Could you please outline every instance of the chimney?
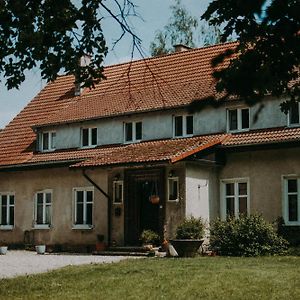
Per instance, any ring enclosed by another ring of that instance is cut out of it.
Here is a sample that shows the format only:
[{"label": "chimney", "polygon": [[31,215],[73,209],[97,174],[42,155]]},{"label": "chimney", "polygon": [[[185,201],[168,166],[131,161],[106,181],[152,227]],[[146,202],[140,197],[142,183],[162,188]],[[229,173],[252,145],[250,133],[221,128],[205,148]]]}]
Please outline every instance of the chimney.
[{"label": "chimney", "polygon": [[175,52],[182,52],[187,51],[192,49],[192,48],[182,44],[175,44],[177,45],[173,45],[173,46],[175,50]]},{"label": "chimney", "polygon": [[[91,62],[91,55],[86,54],[80,57],[82,58],[79,59],[79,63],[80,67],[84,67],[89,66],[89,65]],[[80,96],[83,90],[82,86],[81,88],[81,83],[75,83],[75,90],[74,92],[75,96]]]}]

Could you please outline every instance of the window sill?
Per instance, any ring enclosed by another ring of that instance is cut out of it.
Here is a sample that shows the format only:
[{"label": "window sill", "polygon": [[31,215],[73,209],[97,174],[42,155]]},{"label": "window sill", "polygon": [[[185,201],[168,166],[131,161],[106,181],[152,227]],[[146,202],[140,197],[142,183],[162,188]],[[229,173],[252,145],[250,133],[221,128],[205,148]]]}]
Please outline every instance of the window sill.
[{"label": "window sill", "polygon": [[0,230],[8,231],[13,230],[14,226],[12,225],[0,225]]},{"label": "window sill", "polygon": [[49,149],[45,150],[47,149],[43,149],[39,151],[42,153],[46,153],[53,152],[57,149]]},{"label": "window sill", "polygon": [[41,224],[39,225],[38,223],[36,226],[35,224],[33,228],[39,230],[46,230],[49,229],[47,230],[51,229],[51,225],[47,224],[43,225]]},{"label": "window sill", "polygon": [[193,134],[188,134],[188,135],[174,136],[172,137],[175,139],[185,138],[192,137],[195,135]]},{"label": "window sill", "polygon": [[90,145],[86,146],[82,146],[78,149],[90,149],[95,148],[99,145]]},{"label": "window sill", "polygon": [[283,225],[288,227],[289,226],[293,227],[291,226],[300,226],[300,222],[288,222]]},{"label": "window sill", "polygon": [[91,230],[95,227],[92,225],[85,225],[81,224],[83,225],[73,225],[72,229],[75,230]]},{"label": "window sill", "polygon": [[237,133],[241,133],[250,131],[250,128],[246,128],[248,129],[242,129],[232,130],[228,130],[227,133],[234,133],[232,134]]},{"label": "window sill", "polygon": [[296,123],[292,124],[288,124],[287,128],[295,128],[300,127],[300,123]]}]

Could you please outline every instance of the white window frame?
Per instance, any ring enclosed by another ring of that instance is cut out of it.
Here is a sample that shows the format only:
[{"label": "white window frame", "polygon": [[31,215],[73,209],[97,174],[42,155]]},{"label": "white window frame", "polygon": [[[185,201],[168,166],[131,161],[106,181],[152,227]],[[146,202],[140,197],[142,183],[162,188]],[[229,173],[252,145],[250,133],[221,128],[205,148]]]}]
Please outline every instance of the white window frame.
[{"label": "white window frame", "polygon": [[[282,193],[283,191],[282,198],[282,202],[283,216],[285,223],[285,225],[292,226],[296,226],[300,225],[300,175],[290,174],[292,175],[283,175],[282,178]],[[296,221],[289,221],[288,192],[288,180],[290,179],[296,179],[297,181],[297,190],[298,210],[298,220]]]},{"label": "white window frame", "polygon": [[[97,146],[98,144],[98,128],[94,126],[90,126],[92,127],[82,127],[81,130],[81,148],[92,148]],[[88,145],[83,145],[83,130],[88,130]],[[95,129],[96,129],[96,144],[92,144],[92,130]]]},{"label": "white window frame", "polygon": [[[190,137],[194,135],[194,127],[195,129],[194,122],[194,115],[192,114],[176,114],[178,115],[173,115],[173,138],[177,138]],[[175,135],[176,130],[175,125],[175,118],[178,117],[182,117],[182,135]],[[191,134],[187,134],[187,117],[192,117],[193,119],[193,133]]]},{"label": "white window frame", "polygon": [[[41,144],[40,148],[42,152],[48,152],[56,150],[56,131],[52,131],[54,130],[50,131],[45,131],[41,133]],[[48,134],[48,149],[44,149],[44,135],[47,134]],[[53,134],[55,137],[55,145],[53,145]]]},{"label": "white window frame", "polygon": [[[168,177],[167,186],[167,201],[170,202],[179,202],[179,177]],[[177,182],[177,198],[175,199],[170,199],[170,186],[169,181],[172,181],[170,180]]]},{"label": "white window frame", "polygon": [[[123,126],[124,144],[135,143],[139,142],[143,140],[143,122],[141,120],[137,120],[135,121],[125,122],[124,121]],[[126,124],[132,124],[132,140],[126,140]],[[142,129],[141,139],[137,139],[136,136],[136,125],[137,123],[141,123],[141,131]]]},{"label": "white window frame", "polygon": [[[11,192],[1,192],[0,195],[0,224],[2,223],[2,219],[1,221],[2,215],[2,196],[7,196],[9,199],[8,204],[7,202],[6,212],[6,216],[8,220],[8,223],[11,223],[10,216],[10,212],[9,214],[10,208],[11,207],[13,207],[14,209],[14,216],[13,225],[9,224],[4,225],[0,225],[0,230],[12,230],[14,227],[15,221],[15,193]],[[13,196],[14,198],[14,204],[12,205],[10,204],[10,197]]]},{"label": "white window frame", "polygon": [[221,198],[220,199],[220,206],[221,218],[222,220],[226,220],[227,216],[226,209],[226,184],[234,183],[234,192],[235,190],[234,197],[234,205],[235,209],[234,216],[235,218],[239,218],[239,203],[238,184],[241,183],[247,183],[247,195],[241,195],[243,196],[247,196],[247,215],[251,214],[250,213],[250,181],[248,177],[244,178],[239,178],[225,179],[221,179],[220,184],[220,194]]},{"label": "white window frame", "polygon": [[[94,223],[94,187],[76,187],[74,188],[73,189],[73,224],[72,229],[89,230],[94,228],[94,224],[86,224],[86,220],[87,216],[86,214],[87,210],[87,204],[92,203],[92,219]],[[77,212],[77,192],[82,190],[83,194],[83,224],[76,224]],[[87,202],[87,192],[90,191],[93,193],[92,196],[92,202]]]},{"label": "white window frame", "polygon": [[[226,111],[226,117],[227,123],[226,121],[227,127],[227,132],[232,132],[230,133],[238,132],[242,132],[249,131],[250,129],[251,111],[249,107],[234,107],[230,108],[227,108]],[[229,112],[236,110],[237,112],[237,129],[231,130],[230,127],[230,123]],[[245,110],[246,108],[249,112],[249,127],[247,128],[242,128],[242,110]]]},{"label": "white window frame", "polygon": [[[123,204],[124,198],[124,182],[121,180],[116,180],[114,181],[113,182],[113,204],[114,204],[118,205]],[[116,185],[119,186],[121,186],[121,200],[120,202],[116,202],[116,197],[115,192],[116,188],[115,190]]]},{"label": "white window frame", "polygon": [[287,123],[288,127],[299,127],[300,125],[300,102],[298,102],[299,116],[299,118],[298,123],[291,123],[291,108],[288,112],[287,117]]},{"label": "white window frame", "polygon": [[[34,228],[37,229],[49,229],[52,225],[52,210],[53,194],[53,190],[51,189],[47,189],[39,191],[38,190],[35,194],[34,199]],[[43,220],[43,224],[38,224],[37,221],[37,208],[38,194],[43,194],[43,211],[42,216]],[[46,207],[49,206],[50,206],[50,223],[46,223]],[[51,196],[51,200],[50,204],[47,204],[46,201],[46,194],[50,194]]]}]

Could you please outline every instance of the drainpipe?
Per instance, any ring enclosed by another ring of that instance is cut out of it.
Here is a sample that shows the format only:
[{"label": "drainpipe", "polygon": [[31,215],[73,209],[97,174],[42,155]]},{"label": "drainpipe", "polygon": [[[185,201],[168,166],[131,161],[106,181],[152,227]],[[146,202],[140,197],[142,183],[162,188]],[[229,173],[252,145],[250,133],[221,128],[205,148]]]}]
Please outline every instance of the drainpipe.
[{"label": "drainpipe", "polygon": [[107,198],[107,205],[108,223],[108,231],[107,235],[108,239],[108,246],[112,245],[111,244],[111,200],[108,194],[97,184],[87,175],[84,169],[82,171],[82,175],[98,190]]}]

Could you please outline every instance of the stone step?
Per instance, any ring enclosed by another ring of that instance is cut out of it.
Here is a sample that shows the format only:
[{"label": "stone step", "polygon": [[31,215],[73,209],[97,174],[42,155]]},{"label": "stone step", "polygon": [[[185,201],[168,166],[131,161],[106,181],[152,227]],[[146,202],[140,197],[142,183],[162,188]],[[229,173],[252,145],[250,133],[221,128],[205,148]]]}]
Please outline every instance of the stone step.
[{"label": "stone step", "polygon": [[153,255],[151,252],[139,252],[127,251],[129,252],[123,251],[114,251],[110,250],[108,251],[95,251],[94,250],[93,255],[112,256],[130,256],[143,257],[147,257]]}]

